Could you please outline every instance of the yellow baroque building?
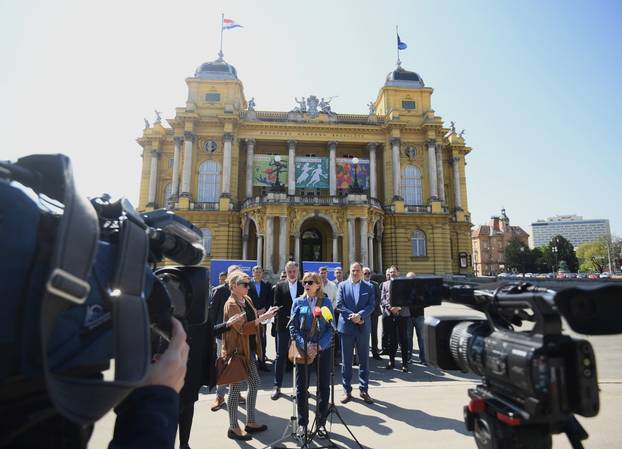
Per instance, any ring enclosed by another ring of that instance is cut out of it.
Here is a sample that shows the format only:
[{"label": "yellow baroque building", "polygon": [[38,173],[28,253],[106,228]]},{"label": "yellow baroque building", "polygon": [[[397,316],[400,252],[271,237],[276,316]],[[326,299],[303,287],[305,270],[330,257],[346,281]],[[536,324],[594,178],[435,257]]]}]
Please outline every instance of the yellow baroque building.
[{"label": "yellow baroque building", "polygon": [[426,86],[418,74],[398,66],[389,73],[374,102],[369,104],[369,114],[340,114],[332,111],[329,100],[312,95],[295,100],[297,106],[290,111],[256,111],[254,98],[247,101],[235,68],[221,58],[198,67],[193,77],[187,78],[188,96],[185,106],[178,108],[166,127],[162,125],[159,115],[152,127],[148,122],[138,142],[143,150],[139,209],[144,210],[165,207],[190,220],[203,230],[207,256],[204,262],[208,267],[212,258],[255,260],[269,272],[278,273],[288,260],[339,261],[344,267],[356,259],[379,273],[393,263],[404,272],[444,274],[471,272],[471,241],[464,159],[471,150],[451,125],[449,129],[431,107],[433,89]]}]

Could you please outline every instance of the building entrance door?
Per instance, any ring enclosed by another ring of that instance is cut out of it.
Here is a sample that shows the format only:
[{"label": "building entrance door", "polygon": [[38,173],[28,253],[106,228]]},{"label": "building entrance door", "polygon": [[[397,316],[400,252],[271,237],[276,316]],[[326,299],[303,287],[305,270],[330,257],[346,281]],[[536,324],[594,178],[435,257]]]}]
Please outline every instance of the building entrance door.
[{"label": "building entrance door", "polygon": [[309,229],[304,231],[301,238],[301,253],[303,261],[322,261],[323,251],[323,243],[322,234],[316,229]]}]

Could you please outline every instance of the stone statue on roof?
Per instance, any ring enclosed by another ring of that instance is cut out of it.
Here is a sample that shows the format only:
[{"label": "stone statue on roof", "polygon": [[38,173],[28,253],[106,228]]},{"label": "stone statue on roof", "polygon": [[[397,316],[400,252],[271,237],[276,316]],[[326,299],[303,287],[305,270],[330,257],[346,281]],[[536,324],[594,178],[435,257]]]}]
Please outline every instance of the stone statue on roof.
[{"label": "stone statue on roof", "polygon": [[157,110],[155,110],[156,120],[154,123],[157,124],[161,123],[161,112]]}]

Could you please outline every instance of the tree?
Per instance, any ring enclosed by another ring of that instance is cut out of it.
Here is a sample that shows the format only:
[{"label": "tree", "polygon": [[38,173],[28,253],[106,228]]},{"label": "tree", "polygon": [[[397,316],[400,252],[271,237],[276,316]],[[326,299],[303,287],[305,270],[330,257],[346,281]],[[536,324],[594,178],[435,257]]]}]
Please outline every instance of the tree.
[{"label": "tree", "polygon": [[555,271],[559,268],[559,264],[562,260],[566,262],[570,271],[575,273],[579,268],[579,263],[573,245],[561,235],[557,235],[551,239],[548,245],[542,247],[543,254],[543,258],[548,267],[551,267]]},{"label": "tree", "polygon": [[523,244],[517,236],[513,236],[509,241],[504,251],[504,257],[506,270],[511,271],[517,271],[521,272],[530,271],[529,269],[532,265],[532,258],[530,250],[527,245]]},{"label": "tree", "polygon": [[620,253],[622,245],[622,239],[615,237],[611,238],[604,236],[595,241],[579,245],[577,249],[577,256],[581,264],[580,271],[593,271],[601,273],[609,270],[609,261],[611,257],[612,268],[615,272],[620,266]]}]

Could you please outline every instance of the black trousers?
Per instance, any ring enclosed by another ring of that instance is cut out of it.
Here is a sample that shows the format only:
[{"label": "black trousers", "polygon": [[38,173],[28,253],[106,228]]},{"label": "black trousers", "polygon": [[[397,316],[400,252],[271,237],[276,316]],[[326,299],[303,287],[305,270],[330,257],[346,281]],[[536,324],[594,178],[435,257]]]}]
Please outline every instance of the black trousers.
[{"label": "black trousers", "polygon": [[410,354],[408,338],[408,324],[411,317],[392,316],[387,320],[383,321],[383,324],[387,323],[389,327],[388,332],[389,356],[391,361],[394,361],[397,351],[398,343],[401,351],[403,365],[406,364],[410,361]]},{"label": "black trousers", "polygon": [[308,425],[308,420],[309,408],[308,399],[309,381],[312,373],[316,372],[319,391],[318,414],[319,425],[322,426],[326,423],[326,414],[328,409],[330,394],[330,371],[333,360],[331,360],[331,349],[327,348],[319,353],[314,363],[308,366],[308,370],[309,378],[305,378],[306,376],[305,365],[296,365],[296,394],[298,417],[298,424],[303,426]]},{"label": "black trousers", "polygon": [[179,435],[180,445],[188,444],[191,431],[192,424],[194,412],[195,400],[188,400],[182,401],[180,398],[179,430]]},{"label": "black trousers", "polygon": [[377,355],[380,351],[378,347],[378,325],[379,317],[376,313],[372,313],[371,320],[371,350],[373,355]]}]

